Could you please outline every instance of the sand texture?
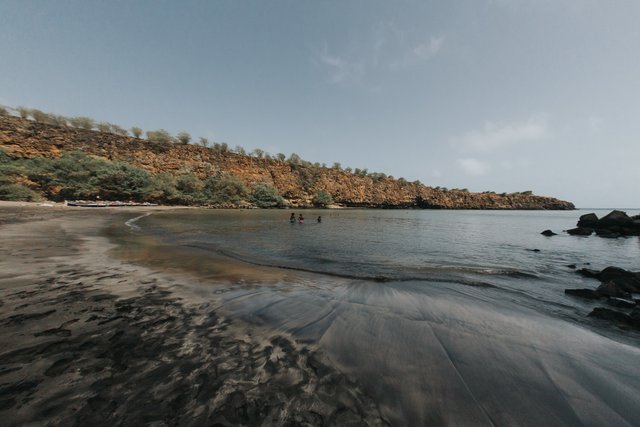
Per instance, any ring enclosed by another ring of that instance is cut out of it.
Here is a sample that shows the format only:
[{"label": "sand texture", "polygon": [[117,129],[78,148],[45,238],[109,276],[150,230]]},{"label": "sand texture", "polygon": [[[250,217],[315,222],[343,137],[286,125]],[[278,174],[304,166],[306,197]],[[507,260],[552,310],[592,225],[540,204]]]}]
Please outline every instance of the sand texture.
[{"label": "sand texture", "polygon": [[112,245],[99,233],[106,222],[129,218],[116,208],[97,211],[18,204],[1,204],[0,209],[0,417],[3,425],[302,425],[385,425],[374,402],[349,378],[335,369],[315,347],[297,342],[290,336],[230,318],[211,301],[189,294],[182,282],[190,278],[119,262],[106,254]]}]

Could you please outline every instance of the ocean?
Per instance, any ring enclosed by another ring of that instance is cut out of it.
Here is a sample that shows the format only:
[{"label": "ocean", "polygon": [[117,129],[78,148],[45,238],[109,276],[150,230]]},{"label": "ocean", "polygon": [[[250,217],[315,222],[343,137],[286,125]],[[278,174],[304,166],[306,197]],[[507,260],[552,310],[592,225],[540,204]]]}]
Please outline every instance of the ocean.
[{"label": "ocean", "polygon": [[[598,303],[564,295],[564,288],[596,288],[600,282],[575,273],[580,267],[600,270],[610,265],[640,271],[640,238],[612,239],[570,236],[562,231],[574,227],[579,216],[594,211],[600,218],[611,210],[541,211],[345,210],[300,210],[306,222],[289,223],[290,210],[176,210],[132,218],[115,239],[121,243],[117,256],[159,269],[180,271],[191,276],[194,291],[214,301],[231,315],[248,322],[286,332],[302,342],[318,346],[339,369],[355,379],[379,404],[381,411],[393,425],[640,425],[640,335],[586,316]],[[559,235],[547,238],[539,233],[548,228]]]}]

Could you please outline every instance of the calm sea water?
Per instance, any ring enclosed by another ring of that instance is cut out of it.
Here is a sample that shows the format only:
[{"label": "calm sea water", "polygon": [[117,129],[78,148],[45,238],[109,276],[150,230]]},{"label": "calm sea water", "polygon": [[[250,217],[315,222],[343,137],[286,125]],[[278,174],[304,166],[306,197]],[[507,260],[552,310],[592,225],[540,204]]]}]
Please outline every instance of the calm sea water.
[{"label": "calm sea water", "polygon": [[[599,269],[612,265],[640,271],[640,238],[610,239],[570,236],[561,231],[574,227],[579,215],[590,212],[603,216],[607,211],[439,211],[421,210],[304,210],[305,224],[289,223],[290,210],[224,211],[186,210],[154,213],[136,220],[131,235],[153,239],[154,244],[127,245],[124,256],[157,266],[186,270],[198,278],[193,285],[235,316],[287,332],[304,341],[320,346],[339,368],[355,378],[378,401],[383,414],[395,425],[640,425],[640,337],[586,316],[598,304],[564,295],[564,288],[595,288],[600,282],[582,277],[567,265]],[[551,228],[559,235],[545,238],[539,232]]]},{"label": "calm sea water", "polygon": [[[305,216],[305,224],[288,223],[289,211],[273,210],[251,211],[189,211],[153,214],[136,222],[145,232],[158,236],[175,246],[194,247],[220,254],[252,264],[320,273],[331,276],[386,282],[418,282],[427,287],[436,287],[443,283],[482,288],[481,293],[512,299],[515,303],[568,316],[577,313],[582,317],[582,308],[592,305],[564,295],[564,288],[581,287],[596,287],[596,280],[581,278],[569,265],[573,264],[580,268],[600,269],[612,265],[628,269],[640,269],[640,238],[612,239],[570,236],[562,231],[576,226],[577,218],[587,211],[472,211],[382,210],[298,211]],[[555,231],[558,236],[546,237],[539,233],[547,228]],[[610,210],[589,210],[602,217]],[[316,223],[317,216],[322,216],[322,223]]]}]

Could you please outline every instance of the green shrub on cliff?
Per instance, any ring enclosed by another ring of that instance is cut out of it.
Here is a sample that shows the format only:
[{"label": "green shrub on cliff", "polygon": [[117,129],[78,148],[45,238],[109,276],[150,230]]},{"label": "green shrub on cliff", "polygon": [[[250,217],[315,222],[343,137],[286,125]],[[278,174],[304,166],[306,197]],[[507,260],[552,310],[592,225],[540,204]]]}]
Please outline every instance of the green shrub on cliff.
[{"label": "green shrub on cliff", "polygon": [[18,106],[17,109],[18,113],[21,118],[26,119],[30,116],[30,109],[22,106]]},{"label": "green shrub on cliff", "polygon": [[321,207],[325,207],[334,203],[331,195],[328,193],[323,191],[319,191],[314,194],[313,198],[313,202],[314,206]]},{"label": "green shrub on cliff", "polygon": [[146,133],[148,141],[153,143],[164,144],[168,144],[173,142],[173,138],[168,131],[162,129],[154,131],[147,131]]},{"label": "green shrub on cliff", "polygon": [[151,177],[148,172],[125,163],[113,162],[90,157],[80,152],[72,152],[55,159],[39,158],[26,161],[24,167],[25,173],[31,181],[39,185],[40,189],[48,199],[55,200],[94,199],[98,197],[109,200],[137,200],[144,199],[151,183]]},{"label": "green shrub on cliff", "polygon": [[92,177],[90,184],[97,188],[98,193],[103,199],[110,200],[140,200],[144,198],[151,183],[151,178],[148,172],[124,163],[117,162],[109,164],[105,162],[98,171],[95,177]]},{"label": "green shrub on cliff", "polygon": [[0,200],[15,201],[26,201],[28,202],[39,201],[41,198],[39,194],[27,187],[19,184],[0,184]]},{"label": "green shrub on cliff", "polygon": [[82,129],[89,130],[93,129],[96,125],[95,121],[91,118],[83,116],[78,116],[80,117],[74,117],[70,119],[69,120],[72,126],[78,128]]},{"label": "green shrub on cliff", "polygon": [[284,202],[283,198],[279,195],[277,190],[273,187],[266,184],[258,184],[253,187],[249,200],[253,203],[258,207],[263,208],[268,208],[279,207],[283,206]]},{"label": "green shrub on cliff", "polygon": [[225,174],[220,176],[213,176],[206,179],[204,183],[203,193],[206,200],[210,203],[218,204],[227,203],[234,203],[242,200],[246,198],[248,191],[243,182],[238,178],[234,176]]},{"label": "green shrub on cliff", "polygon": [[176,136],[177,141],[182,144],[186,145],[187,144],[191,141],[191,136],[188,132],[184,131],[180,131]]},{"label": "green shrub on cliff", "polygon": [[143,130],[140,128],[135,126],[130,129],[132,135],[136,138],[140,138],[141,134],[142,136]]}]

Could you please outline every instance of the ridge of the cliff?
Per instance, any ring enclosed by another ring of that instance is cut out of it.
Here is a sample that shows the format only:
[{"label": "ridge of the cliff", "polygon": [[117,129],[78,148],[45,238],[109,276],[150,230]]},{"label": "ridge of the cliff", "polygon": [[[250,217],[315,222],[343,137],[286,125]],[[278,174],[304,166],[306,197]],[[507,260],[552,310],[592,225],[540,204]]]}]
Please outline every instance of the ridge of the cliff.
[{"label": "ridge of the cliff", "polygon": [[304,162],[299,163],[270,158],[245,155],[192,144],[160,143],[134,137],[94,130],[48,124],[10,115],[2,115],[0,119],[0,146],[8,157],[15,159],[56,158],[65,153],[80,151],[88,155],[113,161],[124,162],[144,170],[153,175],[164,173],[175,175],[191,173],[203,180],[209,177],[223,175],[236,177],[249,188],[262,184],[275,188],[287,206],[298,207],[312,206],[316,194],[329,194],[335,204],[348,207],[458,209],[550,209],[563,210],[576,209],[572,203],[554,198],[534,195],[529,192],[501,194],[491,192],[475,193],[464,190],[450,190],[430,187],[418,182],[411,182],[379,174],[354,173],[335,167],[324,167]]}]

